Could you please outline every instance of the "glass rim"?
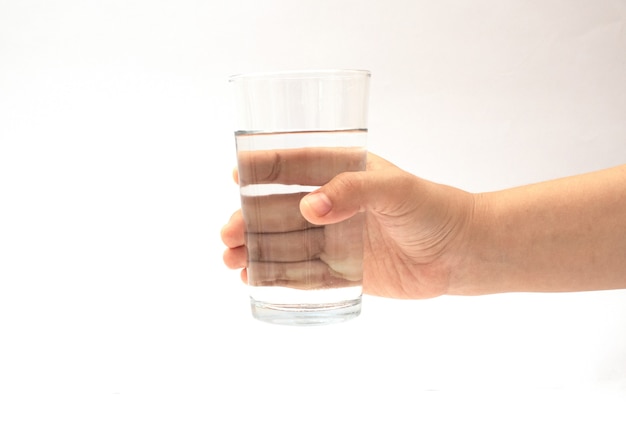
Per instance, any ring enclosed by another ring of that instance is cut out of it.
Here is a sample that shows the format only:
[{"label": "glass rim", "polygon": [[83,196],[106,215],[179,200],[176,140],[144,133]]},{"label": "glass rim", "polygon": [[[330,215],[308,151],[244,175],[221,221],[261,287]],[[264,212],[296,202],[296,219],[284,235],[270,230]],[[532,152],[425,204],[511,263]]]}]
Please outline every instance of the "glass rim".
[{"label": "glass rim", "polygon": [[332,78],[365,77],[370,77],[372,73],[368,70],[358,69],[304,69],[300,70],[292,70],[246,73],[236,74],[229,76],[229,82],[233,82],[241,80],[270,80],[275,79],[286,80],[291,79],[295,80],[300,79]]}]

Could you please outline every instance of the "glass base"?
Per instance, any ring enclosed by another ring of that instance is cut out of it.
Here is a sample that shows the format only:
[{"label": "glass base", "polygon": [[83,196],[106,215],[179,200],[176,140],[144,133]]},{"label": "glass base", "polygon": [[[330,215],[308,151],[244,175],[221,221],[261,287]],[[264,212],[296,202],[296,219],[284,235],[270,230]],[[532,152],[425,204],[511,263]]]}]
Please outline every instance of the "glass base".
[{"label": "glass base", "polygon": [[253,317],[261,321],[277,324],[290,325],[323,325],[343,322],[357,317],[361,311],[361,297],[357,299],[325,304],[275,304],[255,300],[251,297],[251,308]]}]

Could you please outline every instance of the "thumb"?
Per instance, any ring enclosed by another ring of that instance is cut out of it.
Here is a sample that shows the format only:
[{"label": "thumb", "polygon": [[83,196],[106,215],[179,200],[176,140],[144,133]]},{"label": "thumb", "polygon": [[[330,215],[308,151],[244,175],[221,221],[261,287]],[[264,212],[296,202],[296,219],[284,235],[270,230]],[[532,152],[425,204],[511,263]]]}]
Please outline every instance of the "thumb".
[{"label": "thumb", "polygon": [[359,212],[370,210],[376,210],[377,206],[382,206],[391,201],[390,189],[387,180],[375,172],[346,172],[338,175],[326,184],[302,198],[300,202],[300,211],[306,220],[314,224],[330,224],[339,222],[349,218]]}]

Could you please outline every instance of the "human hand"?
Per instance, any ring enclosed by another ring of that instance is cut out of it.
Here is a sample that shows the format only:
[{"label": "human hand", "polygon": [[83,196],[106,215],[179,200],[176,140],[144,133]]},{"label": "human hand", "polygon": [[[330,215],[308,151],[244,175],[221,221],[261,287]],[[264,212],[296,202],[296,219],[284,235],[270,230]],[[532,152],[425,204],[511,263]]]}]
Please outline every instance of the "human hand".
[{"label": "human hand", "polygon": [[244,267],[243,280],[254,286],[282,286],[300,289],[314,289],[362,285],[363,229],[363,213],[335,224],[315,225],[305,220],[299,209],[300,199],[312,189],[327,182],[340,172],[365,169],[365,151],[361,148],[324,148],[323,147],[278,150],[240,151],[238,155],[238,169],[235,179],[240,184],[242,210],[238,211],[231,220],[235,231],[233,235],[226,231],[223,235],[224,241],[234,249],[226,253],[225,260],[235,257],[234,267]]},{"label": "human hand", "polygon": [[[422,298],[438,296],[447,292],[455,266],[462,260],[467,238],[467,228],[470,221],[473,207],[473,196],[460,190],[422,180],[400,169],[376,155],[368,153],[366,171],[339,173],[319,189],[303,197],[299,194],[291,197],[300,198],[299,211],[285,217],[306,219],[299,229],[316,230],[312,225],[320,226],[333,224],[338,225],[343,221],[361,215],[365,223],[363,245],[363,282],[364,292],[369,294],[397,298]],[[230,269],[242,268],[242,280],[250,282],[247,269],[249,253],[258,253],[259,247],[249,243],[246,247],[244,235],[244,220],[241,211],[237,211],[222,229],[221,238],[228,248],[224,254],[224,262]],[[350,267],[338,270],[346,272],[350,271]]]}]

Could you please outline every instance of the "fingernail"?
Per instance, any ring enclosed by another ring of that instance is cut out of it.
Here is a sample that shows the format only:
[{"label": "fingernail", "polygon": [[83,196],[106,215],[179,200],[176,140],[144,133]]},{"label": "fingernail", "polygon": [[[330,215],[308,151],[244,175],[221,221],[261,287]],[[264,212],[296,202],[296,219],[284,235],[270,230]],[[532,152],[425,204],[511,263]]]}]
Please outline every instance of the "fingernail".
[{"label": "fingernail", "polygon": [[327,214],[332,208],[332,204],[329,198],[323,193],[319,192],[315,192],[310,194],[305,197],[304,202],[309,205],[309,206],[317,216],[323,216]]}]

